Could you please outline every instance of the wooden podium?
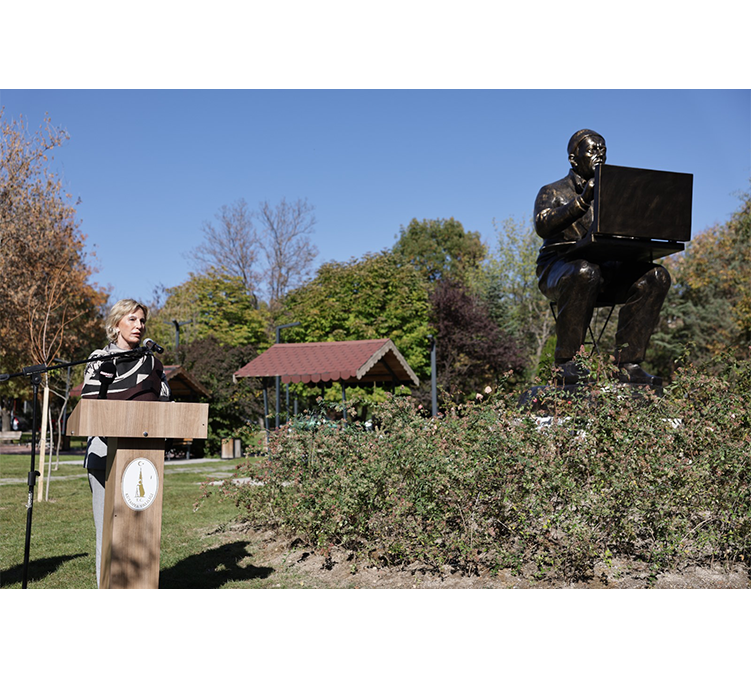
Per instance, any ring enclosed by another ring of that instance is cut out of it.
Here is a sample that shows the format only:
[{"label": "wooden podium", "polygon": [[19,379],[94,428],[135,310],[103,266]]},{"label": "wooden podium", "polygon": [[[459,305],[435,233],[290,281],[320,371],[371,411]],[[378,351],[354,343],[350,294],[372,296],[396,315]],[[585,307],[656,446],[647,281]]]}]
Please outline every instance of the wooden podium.
[{"label": "wooden podium", "polygon": [[208,403],[190,403],[81,399],[67,422],[67,436],[102,436],[108,439],[100,588],[158,588],[159,574],[165,438],[207,438]]}]

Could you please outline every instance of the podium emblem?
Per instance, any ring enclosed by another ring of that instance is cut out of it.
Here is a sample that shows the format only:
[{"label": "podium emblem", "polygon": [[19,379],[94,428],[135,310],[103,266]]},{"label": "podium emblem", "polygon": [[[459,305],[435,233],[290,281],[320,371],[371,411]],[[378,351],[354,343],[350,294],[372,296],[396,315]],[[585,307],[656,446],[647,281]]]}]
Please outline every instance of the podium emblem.
[{"label": "podium emblem", "polygon": [[140,511],[147,509],[155,500],[159,486],[159,479],[156,467],[148,458],[136,458],[127,465],[121,480],[121,487],[123,498],[127,506],[133,510]]}]

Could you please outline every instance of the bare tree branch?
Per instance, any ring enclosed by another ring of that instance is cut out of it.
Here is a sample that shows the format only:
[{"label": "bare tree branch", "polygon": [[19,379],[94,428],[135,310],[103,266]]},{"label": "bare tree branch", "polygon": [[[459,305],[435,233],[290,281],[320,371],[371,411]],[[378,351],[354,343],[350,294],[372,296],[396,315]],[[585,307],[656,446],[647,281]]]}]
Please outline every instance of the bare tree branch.
[{"label": "bare tree branch", "polygon": [[279,204],[273,207],[266,201],[261,203],[258,218],[263,229],[261,245],[266,257],[267,267],[265,274],[270,306],[276,306],[289,290],[301,283],[310,272],[314,260],[319,252],[310,240],[316,220],[313,207],[302,198],[290,203],[283,197]]},{"label": "bare tree branch", "polygon": [[191,253],[190,258],[198,265],[200,273],[205,274],[211,269],[222,270],[241,279],[248,292],[257,300],[257,289],[260,283],[260,276],[257,269],[257,261],[260,250],[260,244],[252,214],[242,198],[230,206],[224,205],[216,216],[218,223],[205,222],[202,228],[204,235],[204,242]]},{"label": "bare tree branch", "polygon": [[258,211],[252,213],[244,200],[240,199],[230,206],[223,205],[216,217],[217,223],[206,222],[202,228],[204,240],[188,257],[195,263],[200,276],[216,271],[240,278],[247,292],[251,295],[255,307],[259,308],[259,297],[262,292],[272,309],[277,308],[286,294],[308,276],[318,252],[310,239],[316,221],[313,208],[304,198],[289,202],[284,197],[278,204],[273,206],[266,201],[260,203]]}]

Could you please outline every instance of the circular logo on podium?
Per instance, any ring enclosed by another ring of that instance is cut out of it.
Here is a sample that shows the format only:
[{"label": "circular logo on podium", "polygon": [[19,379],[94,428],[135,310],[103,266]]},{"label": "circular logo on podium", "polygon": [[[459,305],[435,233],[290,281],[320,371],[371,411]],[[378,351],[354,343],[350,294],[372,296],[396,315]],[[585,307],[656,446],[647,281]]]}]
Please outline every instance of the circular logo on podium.
[{"label": "circular logo on podium", "polygon": [[122,496],[127,506],[136,511],[140,511],[149,507],[155,499],[159,488],[159,479],[156,467],[148,458],[136,458],[128,464],[122,476],[121,483]]}]

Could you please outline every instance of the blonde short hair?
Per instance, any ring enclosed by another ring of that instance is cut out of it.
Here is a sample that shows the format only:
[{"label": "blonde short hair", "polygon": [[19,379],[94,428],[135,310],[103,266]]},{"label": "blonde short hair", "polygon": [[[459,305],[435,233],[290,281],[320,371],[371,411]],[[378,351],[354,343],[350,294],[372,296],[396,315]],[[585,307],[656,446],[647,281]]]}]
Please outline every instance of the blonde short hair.
[{"label": "blonde short hair", "polygon": [[114,342],[117,337],[117,325],[124,317],[140,308],[144,314],[144,322],[148,317],[148,309],[144,304],[132,299],[124,299],[117,302],[110,308],[105,321],[105,330],[109,341]]}]

